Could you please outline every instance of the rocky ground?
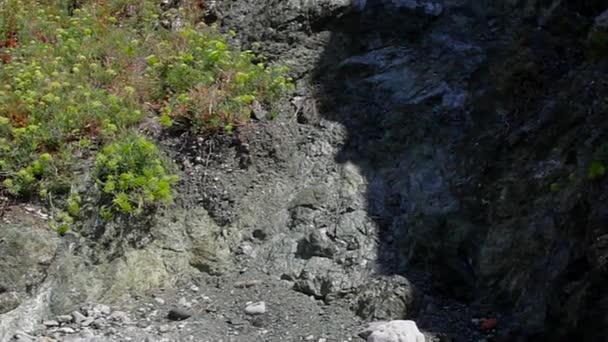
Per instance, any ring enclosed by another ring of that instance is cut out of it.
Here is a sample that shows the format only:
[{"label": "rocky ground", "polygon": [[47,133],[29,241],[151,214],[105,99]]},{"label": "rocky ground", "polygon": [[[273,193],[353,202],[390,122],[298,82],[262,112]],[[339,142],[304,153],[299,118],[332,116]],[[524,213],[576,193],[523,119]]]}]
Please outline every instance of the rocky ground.
[{"label": "rocky ground", "polygon": [[[354,341],[363,340],[359,335],[366,326],[365,320],[357,316],[349,306],[356,305],[353,301],[345,300],[329,303],[293,290],[294,283],[265,274],[248,270],[218,277],[201,275],[188,287],[159,289],[157,295],[131,298],[117,306],[100,304],[83,304],[70,313],[46,317],[32,331],[17,331],[11,341],[227,341]],[[477,333],[479,323],[470,319],[475,317],[473,311],[461,303],[427,297],[426,307],[417,319],[425,332],[427,341],[483,341],[494,336],[490,330],[487,334]],[[438,333],[452,330],[455,334]],[[383,295],[375,293],[378,299]]]},{"label": "rocky ground", "polygon": [[[289,64],[298,84],[275,121],[262,115],[234,137],[158,136],[179,167],[182,179],[176,204],[143,222],[102,223],[93,216],[78,230],[61,238],[47,229],[42,209],[11,205],[5,209],[0,237],[0,340],[89,341],[364,341],[359,335],[368,322],[412,319],[431,341],[599,341],[606,336],[606,226],[606,179],[589,179],[589,162],[601,158],[606,140],[606,62],[597,61],[595,42],[608,28],[601,14],[607,5],[601,1],[511,1],[481,2],[457,1],[247,1],[210,1],[208,21],[239,32],[232,43],[260,51],[272,60]],[[418,336],[404,324],[403,328],[414,342]]]}]

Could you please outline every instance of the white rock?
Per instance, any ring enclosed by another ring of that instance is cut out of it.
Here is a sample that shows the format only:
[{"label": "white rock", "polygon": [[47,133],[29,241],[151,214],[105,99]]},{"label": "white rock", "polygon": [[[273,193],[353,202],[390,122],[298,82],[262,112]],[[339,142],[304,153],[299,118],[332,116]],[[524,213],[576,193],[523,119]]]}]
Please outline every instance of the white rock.
[{"label": "white rock", "polygon": [[43,325],[47,326],[48,327],[54,327],[59,326],[59,322],[58,322],[54,320],[46,320],[48,321],[43,321]]},{"label": "white rock", "polygon": [[162,298],[158,297],[157,297],[153,299],[155,300],[155,302],[160,305],[164,305],[165,303],[165,302]]},{"label": "white rock", "polygon": [[190,288],[190,290],[194,292],[198,292],[199,291],[199,287],[195,285],[192,285]]},{"label": "white rock", "polygon": [[384,322],[378,322],[370,323],[366,329],[359,333],[359,336],[363,338],[368,342],[425,342],[425,337],[419,330],[415,322],[408,320],[394,320],[396,321]]},{"label": "white rock", "polygon": [[257,315],[264,314],[266,311],[266,306],[265,302],[261,301],[262,302],[258,302],[247,305],[245,309],[245,313],[249,315]]},{"label": "white rock", "polygon": [[191,303],[187,301],[185,297],[181,297],[179,301],[178,300],[178,305],[183,307],[185,308],[189,308],[193,305]]},{"label": "white rock", "polygon": [[69,327],[64,327],[60,328],[56,331],[67,334],[71,334],[75,333],[75,330]]}]

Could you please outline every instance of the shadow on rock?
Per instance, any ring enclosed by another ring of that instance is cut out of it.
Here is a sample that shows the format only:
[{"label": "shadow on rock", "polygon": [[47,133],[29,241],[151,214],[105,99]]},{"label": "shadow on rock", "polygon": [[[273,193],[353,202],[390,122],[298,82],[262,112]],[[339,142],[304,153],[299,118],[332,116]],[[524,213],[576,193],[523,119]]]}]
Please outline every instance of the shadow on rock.
[{"label": "shadow on rock", "polygon": [[[606,189],[606,180],[592,172],[608,161],[608,154],[602,154],[608,138],[605,114],[608,108],[600,93],[606,88],[599,75],[606,71],[606,62],[598,62],[596,41],[607,32],[605,6],[595,0],[578,3],[521,1],[471,4],[464,1],[360,1],[312,30],[331,30],[331,37],[315,69],[316,100],[300,107],[299,123],[318,124],[322,118],[343,124],[349,136],[336,161],[354,164],[365,177],[367,189],[366,210],[377,226],[378,271],[385,275],[405,275],[425,291],[436,289],[445,295],[475,304],[480,315],[495,307],[511,316],[516,338],[553,341],[568,337],[594,341],[608,328],[600,312],[606,310],[600,284],[605,284],[606,266],[605,230],[596,224],[607,217],[600,189]],[[434,280],[416,279],[415,267],[429,272]],[[589,304],[595,300],[602,308]],[[575,12],[579,21],[570,19]]]},{"label": "shadow on rock", "polygon": [[[437,2],[378,1],[354,6],[333,24],[331,39],[318,64],[314,78],[318,86],[317,99],[324,118],[342,123],[348,131],[348,138],[337,159],[338,163],[354,163],[367,180],[367,212],[375,221],[378,228],[379,271],[384,274],[403,274],[414,265],[429,265],[448,295],[468,299],[475,289],[473,257],[481,229],[477,226],[483,222],[482,212],[476,203],[457,193],[457,185],[468,185],[473,175],[468,172],[462,142],[473,128],[466,107],[469,97],[469,80],[486,59],[485,51],[471,39],[478,19],[466,8],[455,6],[449,8]],[[300,116],[300,122],[312,122],[305,109]]]}]

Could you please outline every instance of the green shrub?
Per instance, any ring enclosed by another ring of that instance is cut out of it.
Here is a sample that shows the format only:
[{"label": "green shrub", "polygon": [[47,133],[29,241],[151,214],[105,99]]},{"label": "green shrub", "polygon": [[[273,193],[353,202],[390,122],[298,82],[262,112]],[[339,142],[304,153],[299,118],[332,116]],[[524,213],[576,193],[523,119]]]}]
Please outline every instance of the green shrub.
[{"label": "green shrub", "polygon": [[97,155],[94,173],[96,183],[104,198],[104,205],[101,212],[106,216],[118,213],[140,215],[145,208],[157,203],[171,203],[173,199],[171,187],[177,180],[177,176],[169,175],[163,165],[161,153],[153,142],[139,135],[129,135],[107,146]]},{"label": "green shrub", "polygon": [[589,168],[588,177],[592,180],[596,180],[601,178],[605,175],[606,171],[606,167],[605,166],[602,162],[598,161],[593,161],[595,162],[592,162]]},{"label": "green shrub", "polygon": [[55,207],[57,228],[62,231],[78,213],[81,203],[73,194],[73,184],[86,170],[87,161],[96,160],[95,175],[104,194],[104,216],[109,217],[118,212],[136,214],[153,203],[168,202],[171,197],[170,185],[174,183],[174,178],[166,174],[160,153],[152,142],[133,134],[146,118],[154,118],[161,128],[190,129],[197,133],[223,132],[229,133],[248,122],[252,104],[261,105],[272,110],[286,89],[292,87],[284,69],[251,63],[261,57],[229,47],[224,37],[214,29],[196,21],[204,16],[195,13],[195,3],[186,1],[189,11],[182,16],[187,19],[182,30],[168,30],[159,25],[160,11],[159,2],[152,0],[81,0],[77,8],[65,1],[21,0],[0,0],[0,98],[0,191],[25,200],[40,199]]},{"label": "green shrub", "polygon": [[254,64],[250,61],[260,58],[249,51],[239,52],[230,50],[222,37],[210,29],[195,30],[188,26],[180,34],[181,44],[173,45],[172,53],[159,51],[146,57],[148,75],[155,75],[163,80],[168,98],[163,109],[164,115],[174,118],[196,132],[222,131],[229,133],[235,128],[249,121],[254,102],[265,105],[273,112],[274,106],[285,91],[294,87],[290,79],[284,76],[287,68],[269,68],[262,63]]}]

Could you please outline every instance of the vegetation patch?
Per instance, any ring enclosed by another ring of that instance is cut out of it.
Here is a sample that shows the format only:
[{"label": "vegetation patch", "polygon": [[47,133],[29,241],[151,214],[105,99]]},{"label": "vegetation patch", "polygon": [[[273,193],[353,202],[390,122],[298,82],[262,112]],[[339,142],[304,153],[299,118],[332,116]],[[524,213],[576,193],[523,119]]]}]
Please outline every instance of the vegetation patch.
[{"label": "vegetation patch", "polygon": [[148,206],[172,202],[172,186],[177,179],[166,171],[167,165],[155,143],[137,132],[143,121],[154,120],[164,127],[201,133],[230,133],[248,122],[252,108],[260,106],[272,112],[278,99],[291,84],[283,68],[266,67],[262,58],[250,52],[231,49],[223,36],[210,27],[196,21],[192,5],[181,16],[181,29],[164,29],[159,20],[161,11],[156,2],[150,0],[60,1],[8,0],[0,5],[0,192],[22,200],[41,200],[57,209],[55,216],[63,229],[77,214],[81,201],[75,185],[76,176],[90,172],[101,195],[100,208],[107,218],[119,213],[136,215]]}]

